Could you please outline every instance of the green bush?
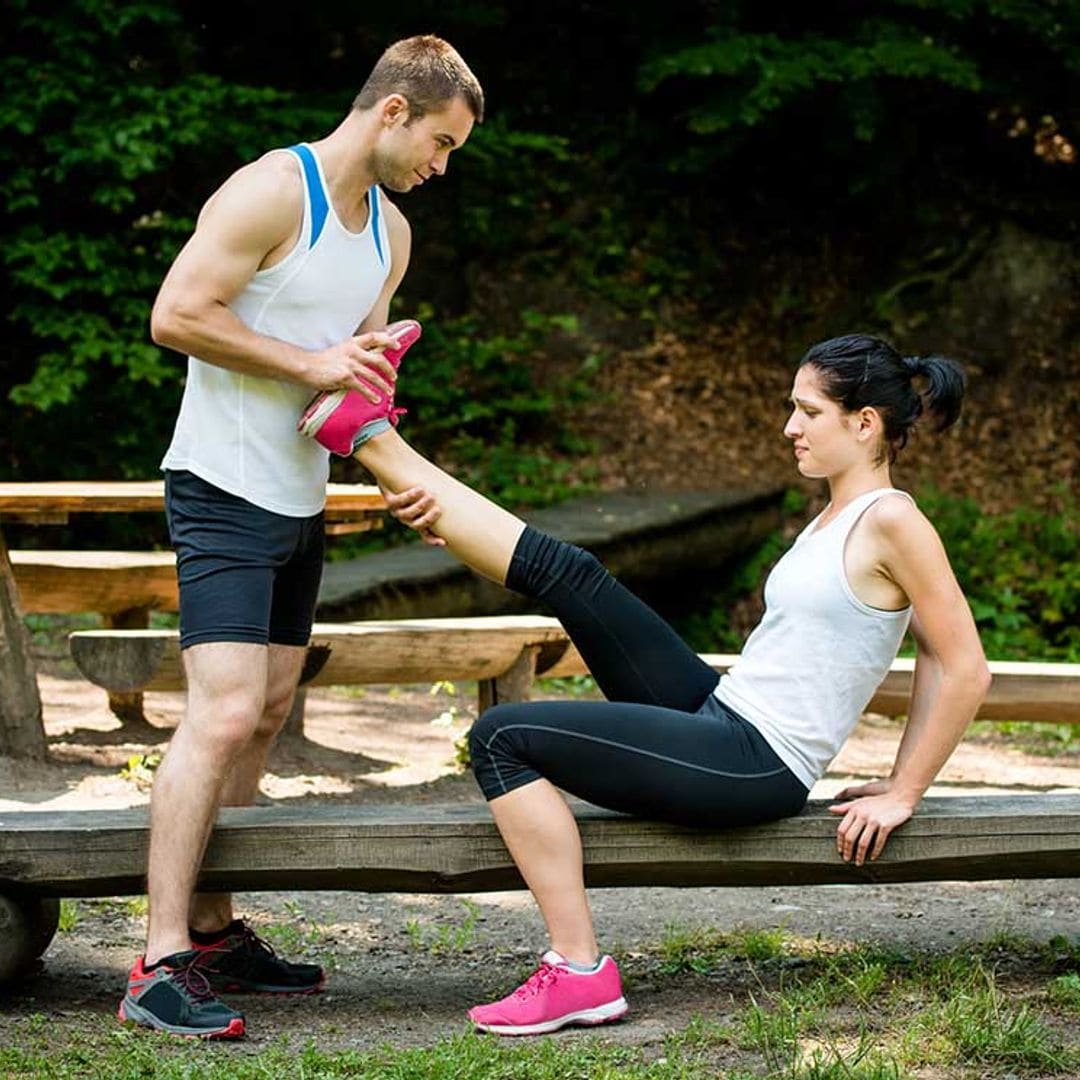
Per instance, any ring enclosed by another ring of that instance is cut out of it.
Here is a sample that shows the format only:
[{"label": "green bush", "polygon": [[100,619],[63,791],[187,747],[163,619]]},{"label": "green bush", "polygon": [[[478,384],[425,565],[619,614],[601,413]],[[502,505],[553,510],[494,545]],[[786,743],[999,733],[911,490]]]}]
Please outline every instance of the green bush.
[{"label": "green bush", "polygon": [[984,514],[972,498],[959,499],[932,490],[919,493],[919,505],[938,529],[961,587],[969,601],[987,656],[992,659],[1035,659],[1070,662],[1080,661],[1080,531],[1077,527],[1076,504],[1065,496],[1060,511],[1052,512],[1023,508],[996,515]]},{"label": "green bush", "polygon": [[422,304],[417,316],[425,325],[423,359],[417,361],[416,377],[403,397],[410,411],[411,436],[420,448],[445,460],[460,479],[512,507],[547,505],[588,489],[588,476],[575,469],[573,455],[589,448],[566,427],[568,408],[588,398],[590,377],[599,363],[592,354],[559,365],[567,374],[544,374],[545,366],[534,361],[555,351],[562,357],[578,354],[578,324],[572,316],[545,314],[527,309],[521,313],[519,326],[510,332],[491,332],[476,315],[435,319],[429,307]]}]

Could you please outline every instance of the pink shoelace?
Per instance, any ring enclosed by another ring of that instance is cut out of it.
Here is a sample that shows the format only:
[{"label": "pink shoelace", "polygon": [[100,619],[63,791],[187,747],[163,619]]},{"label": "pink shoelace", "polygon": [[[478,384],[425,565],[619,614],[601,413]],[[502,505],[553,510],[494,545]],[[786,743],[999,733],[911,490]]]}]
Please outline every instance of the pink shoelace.
[{"label": "pink shoelace", "polygon": [[525,1000],[538,994],[547,986],[557,981],[558,977],[558,969],[547,962],[542,962],[539,968],[528,978],[524,984],[515,991],[514,996],[521,1000]]}]

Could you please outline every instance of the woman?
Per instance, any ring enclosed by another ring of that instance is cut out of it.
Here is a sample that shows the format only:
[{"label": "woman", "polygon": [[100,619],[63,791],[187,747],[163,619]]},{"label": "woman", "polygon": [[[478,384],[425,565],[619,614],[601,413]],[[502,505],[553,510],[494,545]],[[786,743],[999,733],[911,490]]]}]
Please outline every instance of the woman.
[{"label": "woman", "polygon": [[[910,817],[987,693],[989,675],[975,627],[936,532],[908,495],[891,487],[890,466],[924,409],[937,418],[939,431],[957,420],[964,386],[961,368],[943,357],[901,358],[885,341],[852,334],[817,344],[799,361],[786,428],[801,475],[827,481],[830,501],[770,573],[765,589],[766,612],[733,668],[720,679],[654,612],[611,577],[591,554],[535,530],[422,459],[383,423],[354,455],[378,478],[395,513],[481,574],[547,604],[562,621],[608,701],[506,703],[487,710],[469,733],[474,770],[503,838],[544,916],[551,943],[536,972],[507,998],[469,1012],[476,1027],[504,1035],[532,1034],[616,1019],[627,1011],[615,962],[598,951],[583,882],[581,843],[574,819],[558,788],[603,807],[644,817],[715,828],[773,820],[798,813],[887,671],[909,625],[919,649],[908,719],[889,778],[845,789],[838,804],[837,853],[857,865],[879,856],[891,832]],[[921,395],[913,384],[918,377],[928,384]]]}]

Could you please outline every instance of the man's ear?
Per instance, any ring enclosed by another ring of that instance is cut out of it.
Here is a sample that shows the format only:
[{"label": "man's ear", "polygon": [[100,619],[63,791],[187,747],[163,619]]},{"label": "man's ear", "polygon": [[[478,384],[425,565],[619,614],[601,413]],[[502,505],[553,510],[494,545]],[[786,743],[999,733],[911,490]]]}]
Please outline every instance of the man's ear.
[{"label": "man's ear", "polygon": [[381,103],[381,112],[384,126],[390,127],[407,123],[409,116],[409,107],[407,99],[401,94],[394,93],[387,96]]}]

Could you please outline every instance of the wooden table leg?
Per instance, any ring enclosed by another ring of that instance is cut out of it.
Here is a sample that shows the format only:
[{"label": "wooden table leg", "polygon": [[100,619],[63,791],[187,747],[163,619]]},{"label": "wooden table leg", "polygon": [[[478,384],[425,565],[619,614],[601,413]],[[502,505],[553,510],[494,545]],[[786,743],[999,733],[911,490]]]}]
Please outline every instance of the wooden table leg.
[{"label": "wooden table leg", "polygon": [[41,702],[31,650],[31,640],[22,616],[12,570],[3,536],[0,531],[0,755],[22,758],[45,759],[46,745]]}]

